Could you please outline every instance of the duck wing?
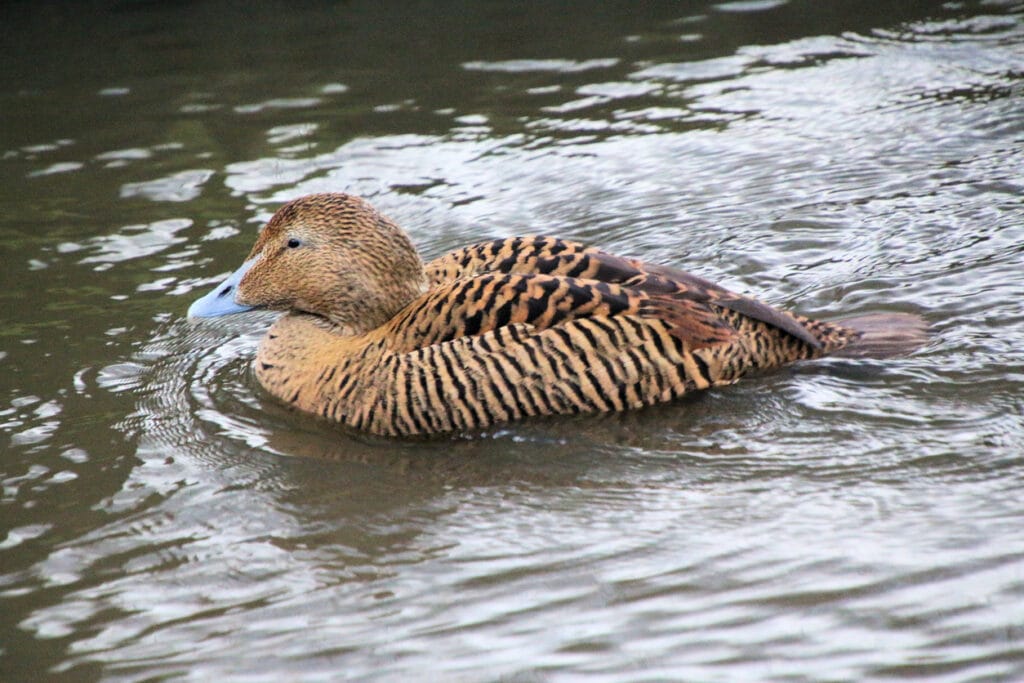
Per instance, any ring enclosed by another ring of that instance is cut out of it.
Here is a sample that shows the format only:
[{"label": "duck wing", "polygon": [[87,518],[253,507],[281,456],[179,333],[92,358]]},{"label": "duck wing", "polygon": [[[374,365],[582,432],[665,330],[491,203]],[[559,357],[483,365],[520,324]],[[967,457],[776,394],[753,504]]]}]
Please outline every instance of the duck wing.
[{"label": "duck wing", "polygon": [[488,273],[442,284],[408,305],[369,344],[386,352],[371,364],[357,392],[355,381],[339,392],[326,392],[321,414],[379,434],[410,435],[479,428],[527,416],[618,411],[670,400],[689,392],[736,381],[736,367],[750,365],[733,353],[744,350],[747,344],[710,304],[656,295],[610,283],[551,275]]},{"label": "duck wing", "polygon": [[557,275],[490,272],[472,277],[464,277],[435,287],[402,310],[382,329],[382,338],[393,352],[406,352],[466,337],[476,336],[514,324],[526,324],[533,330],[547,330],[581,319],[610,320],[627,316],[642,321],[658,321],[669,335],[691,350],[733,341],[737,333],[731,324],[706,302],[692,298],[661,295],[613,283]]},{"label": "duck wing", "polygon": [[711,304],[774,327],[819,350],[824,347],[820,338],[807,328],[805,321],[754,299],[730,291],[714,283],[677,268],[653,264],[617,256],[571,241],[542,236],[500,239],[468,246],[444,255],[426,265],[427,278],[434,286],[487,273],[558,275],[620,285],[653,295],[665,295],[702,304]]}]

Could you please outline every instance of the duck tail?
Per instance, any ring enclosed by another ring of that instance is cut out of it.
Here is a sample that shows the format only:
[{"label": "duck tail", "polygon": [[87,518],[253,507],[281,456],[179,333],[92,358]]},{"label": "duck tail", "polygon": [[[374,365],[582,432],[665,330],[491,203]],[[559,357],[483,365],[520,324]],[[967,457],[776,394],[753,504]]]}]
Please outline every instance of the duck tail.
[{"label": "duck tail", "polygon": [[928,341],[927,323],[920,315],[909,313],[883,313],[859,316],[835,321],[835,323],[854,330],[860,335],[844,347],[831,354],[836,357],[885,359],[896,356],[907,355],[923,346]]}]

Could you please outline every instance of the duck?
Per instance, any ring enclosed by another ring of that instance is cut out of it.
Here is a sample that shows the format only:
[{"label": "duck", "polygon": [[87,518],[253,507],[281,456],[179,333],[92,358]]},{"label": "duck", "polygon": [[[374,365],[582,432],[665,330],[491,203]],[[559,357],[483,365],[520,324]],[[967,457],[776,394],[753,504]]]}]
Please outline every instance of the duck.
[{"label": "duck", "polygon": [[635,410],[706,389],[734,384],[744,375],[821,357],[882,358],[911,353],[926,341],[926,322],[915,313],[880,313],[824,322],[781,310],[677,268],[616,255],[574,241],[544,236],[511,237],[472,244],[424,263],[405,231],[359,196],[338,192],[306,195],[284,204],[266,223],[241,266],[188,309],[189,319],[215,317],[258,309],[284,310],[259,343],[252,366],[256,380],[269,394],[295,409],[361,431],[391,438],[475,431],[528,417]]}]

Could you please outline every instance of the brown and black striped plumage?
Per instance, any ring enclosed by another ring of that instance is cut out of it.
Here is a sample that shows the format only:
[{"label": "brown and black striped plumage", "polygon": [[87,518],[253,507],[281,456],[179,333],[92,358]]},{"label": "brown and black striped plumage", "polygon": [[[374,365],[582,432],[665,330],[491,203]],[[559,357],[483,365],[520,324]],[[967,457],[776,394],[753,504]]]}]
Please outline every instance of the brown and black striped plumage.
[{"label": "brown and black striped plumage", "polygon": [[528,416],[627,410],[666,401],[698,389],[731,384],[750,371],[830,354],[889,355],[914,349],[923,339],[923,324],[917,316],[892,314],[832,323],[810,320],[775,309],[679,270],[618,257],[568,241],[544,237],[511,238],[465,247],[423,266],[403,232],[359,198],[341,193],[304,196],[283,207],[261,232],[233,296],[238,305],[287,309],[260,344],[254,368],[259,381],[270,393],[301,410],[377,434],[408,435],[475,429]]}]

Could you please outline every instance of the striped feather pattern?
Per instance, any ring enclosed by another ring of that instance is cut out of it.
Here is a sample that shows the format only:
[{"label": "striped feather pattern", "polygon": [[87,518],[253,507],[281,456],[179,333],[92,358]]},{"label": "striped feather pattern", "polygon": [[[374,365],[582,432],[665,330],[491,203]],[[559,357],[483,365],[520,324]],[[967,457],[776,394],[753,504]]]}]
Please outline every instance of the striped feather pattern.
[{"label": "striped feather pattern", "polygon": [[329,335],[311,321],[292,317],[278,334],[291,332],[292,338],[306,337],[305,344],[282,347],[266,344],[256,365],[256,375],[264,386],[299,409],[381,435],[409,435],[473,429],[530,416],[626,410],[666,401],[690,391],[724,383],[711,375],[717,363],[689,353],[663,322],[626,314],[618,317],[577,319],[543,330],[524,323],[514,323],[479,334],[401,352],[390,351],[383,340],[367,343],[332,372],[332,366],[319,366],[315,382],[306,381],[307,377],[287,370],[298,359],[312,364],[324,356],[314,331]]},{"label": "striped feather pattern", "polygon": [[598,281],[546,275],[506,275],[488,273],[439,285],[399,313],[387,326],[383,333],[393,351],[405,351],[462,337],[476,335],[515,323],[524,323],[544,329],[581,318],[606,318],[625,315],[672,320],[671,333],[697,347],[724,341],[732,336],[733,330],[707,305],[682,298],[661,297],[653,298],[643,291]]},{"label": "striped feather pattern", "polygon": [[700,302],[712,302],[722,307],[767,323],[796,337],[817,348],[822,341],[806,329],[806,320],[773,308],[754,299],[733,293],[716,284],[681,270],[665,266],[645,264],[639,261],[620,257],[574,242],[548,237],[517,237],[473,245],[447,254],[429,263],[425,268],[428,279],[434,286],[456,279],[490,272],[509,273],[536,273],[590,279],[619,284],[653,294],[667,294]]},{"label": "striped feather pattern", "polygon": [[[512,238],[468,246],[422,266],[403,232],[359,198],[332,193],[301,198],[281,209],[261,234],[235,295],[239,304],[287,309],[261,342],[254,365],[256,377],[269,392],[298,409],[369,432],[384,435],[416,435],[474,429],[531,416],[627,410],[670,400],[692,391],[730,384],[749,372],[852,348],[863,334],[852,326],[811,320],[783,312],[682,271],[615,256],[577,243],[546,237]],[[924,339],[919,317],[892,315],[863,319],[875,349],[911,350]]]}]

